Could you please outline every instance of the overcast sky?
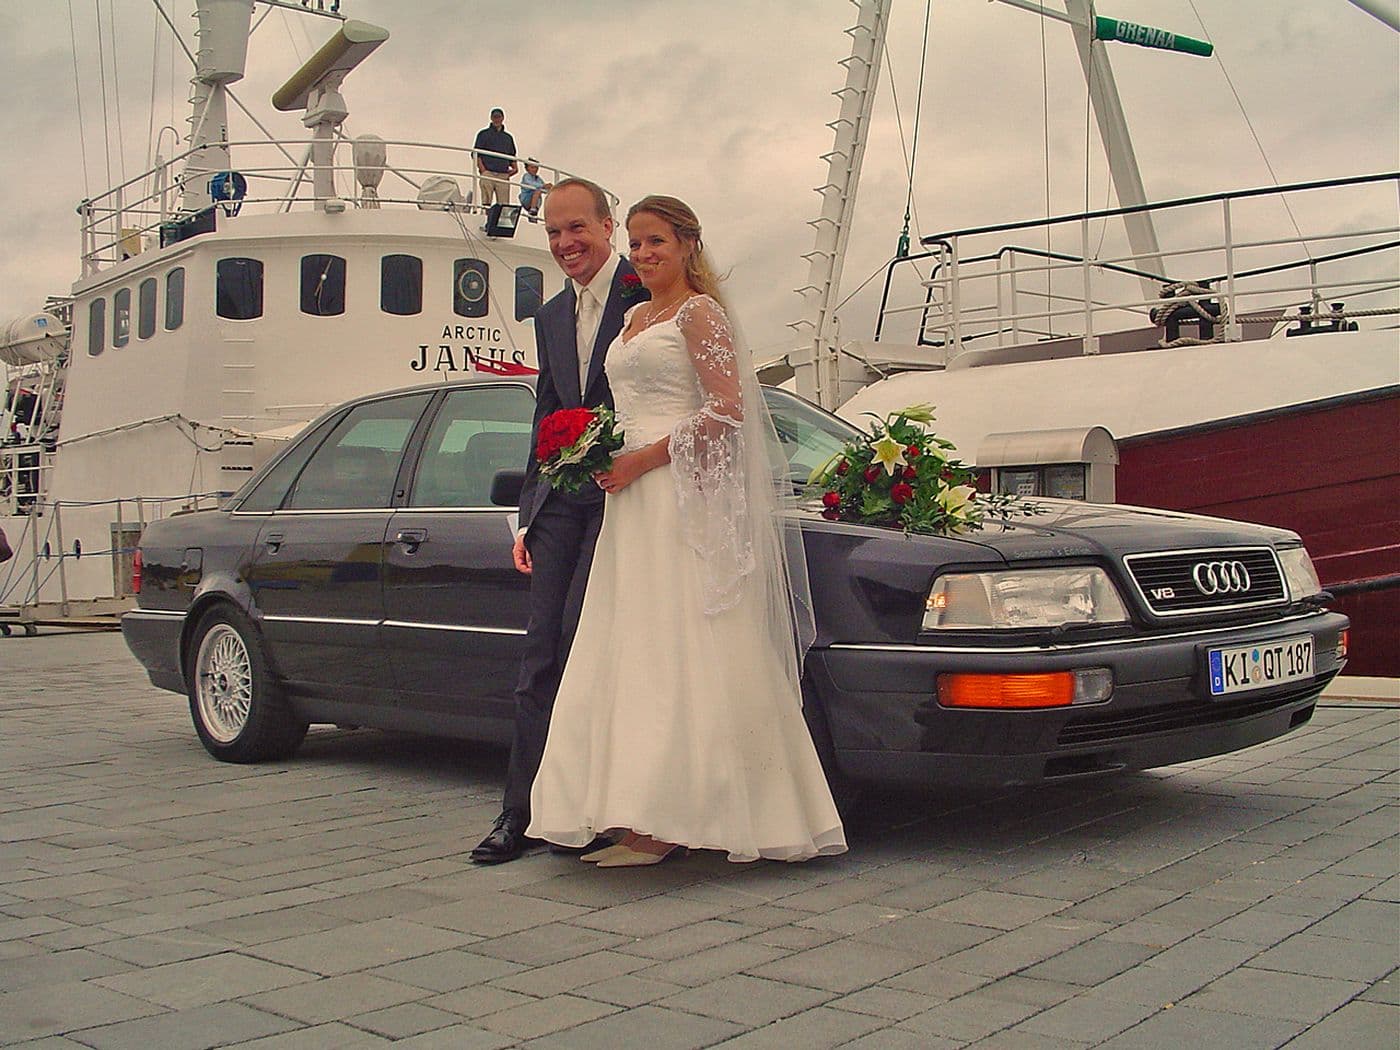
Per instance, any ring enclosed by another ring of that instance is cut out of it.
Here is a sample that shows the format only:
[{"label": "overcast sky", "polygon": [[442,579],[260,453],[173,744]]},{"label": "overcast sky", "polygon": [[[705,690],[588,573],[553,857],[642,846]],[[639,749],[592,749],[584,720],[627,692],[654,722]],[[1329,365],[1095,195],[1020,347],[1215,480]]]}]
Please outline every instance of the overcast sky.
[{"label": "overcast sky", "polygon": [[[342,0],[345,14],[388,27],[391,39],[345,82],[352,134],[469,144],[493,106],[502,106],[520,150],[600,180],[628,203],[648,192],[675,193],[695,206],[719,264],[731,270],[728,294],[759,352],[790,346],[785,323],[797,318],[814,217],[834,120],[855,8],[844,0],[552,0],[542,3],[448,0]],[[1225,79],[1228,74],[1280,183],[1392,170],[1400,165],[1400,36],[1344,0],[1193,0],[1103,0],[1098,12],[1214,41],[1218,58],[1205,59],[1112,44],[1110,53],[1150,198],[1159,199],[1270,183],[1273,178]],[[0,11],[0,242],[0,322],[37,307],[45,294],[66,293],[78,271],[77,201],[107,185],[108,158],[114,176],[142,171],[148,155],[156,13],[151,0],[3,0]],[[986,0],[934,0],[915,176],[915,235],[1046,214],[1045,109],[1049,110],[1049,211],[1061,214],[1112,203],[1096,131],[1085,156],[1085,90],[1068,27]],[[842,289],[848,294],[893,255],[909,182],[899,138],[913,136],[925,3],[897,0]],[[333,29],[332,22],[276,11],[252,37],[248,77],[234,90],[274,131],[292,138],[305,134],[296,116],[271,112],[269,95]],[[155,124],[185,125],[188,67],[180,54],[172,96],[169,36],[162,24],[155,69]],[[105,35],[115,23],[117,93],[110,49],[106,59],[110,152],[104,150],[96,25],[99,13]],[[842,314],[843,338],[869,336],[877,278]],[[1327,221],[1395,224],[1396,199],[1390,192]],[[85,185],[69,19],[74,14],[87,156]],[[194,0],[164,0],[188,41]],[[1179,232],[1167,225],[1159,231],[1166,247]],[[234,136],[249,133],[236,114]]]}]

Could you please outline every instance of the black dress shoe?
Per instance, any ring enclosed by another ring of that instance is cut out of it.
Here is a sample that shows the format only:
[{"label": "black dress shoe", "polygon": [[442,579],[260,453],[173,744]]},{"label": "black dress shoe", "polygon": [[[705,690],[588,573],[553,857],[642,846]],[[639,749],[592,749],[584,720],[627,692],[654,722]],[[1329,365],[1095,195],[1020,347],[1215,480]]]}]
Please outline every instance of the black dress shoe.
[{"label": "black dress shoe", "polygon": [[614,845],[614,840],[604,835],[598,835],[589,843],[581,847],[568,846],[551,843],[549,847],[550,852],[557,855],[576,856],[586,855]]},{"label": "black dress shoe", "polygon": [[474,863],[492,864],[510,861],[517,858],[527,846],[535,844],[537,840],[527,838],[524,833],[529,819],[521,812],[512,809],[503,811],[495,822],[491,831],[471,852],[470,858]]}]

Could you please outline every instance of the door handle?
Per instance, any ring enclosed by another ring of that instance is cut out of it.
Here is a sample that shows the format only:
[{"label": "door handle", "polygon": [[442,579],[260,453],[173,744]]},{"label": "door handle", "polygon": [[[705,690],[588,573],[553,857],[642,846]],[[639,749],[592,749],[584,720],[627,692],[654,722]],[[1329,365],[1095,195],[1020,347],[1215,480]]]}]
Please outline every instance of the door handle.
[{"label": "door handle", "polygon": [[270,533],[265,536],[265,544],[270,554],[277,554],[285,538],[284,534],[280,533]]},{"label": "door handle", "polygon": [[395,542],[405,545],[407,555],[416,553],[420,545],[426,541],[428,537],[427,529],[403,529],[396,532]]}]

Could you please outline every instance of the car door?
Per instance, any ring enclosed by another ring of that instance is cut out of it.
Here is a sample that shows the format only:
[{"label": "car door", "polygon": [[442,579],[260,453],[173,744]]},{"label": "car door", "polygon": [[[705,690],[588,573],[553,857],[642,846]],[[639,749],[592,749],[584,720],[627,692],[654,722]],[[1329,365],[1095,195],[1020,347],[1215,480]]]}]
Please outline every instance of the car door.
[{"label": "car door", "polygon": [[449,389],[427,427],[408,494],[390,521],[385,566],[385,639],[403,702],[420,709],[470,718],[512,719],[513,694],[528,616],[528,578],[514,570],[511,553],[517,518],[516,509],[496,506],[490,502],[491,483],[498,469],[523,470],[529,455],[534,394],[527,385],[503,381]]},{"label": "car door", "polygon": [[383,566],[385,537],[396,480],[409,439],[433,394],[423,392],[363,402],[347,411],[308,459],[277,509],[265,517],[246,574],[275,665],[293,690],[330,698],[365,702],[385,699],[394,685],[381,648],[380,625],[383,615]]}]

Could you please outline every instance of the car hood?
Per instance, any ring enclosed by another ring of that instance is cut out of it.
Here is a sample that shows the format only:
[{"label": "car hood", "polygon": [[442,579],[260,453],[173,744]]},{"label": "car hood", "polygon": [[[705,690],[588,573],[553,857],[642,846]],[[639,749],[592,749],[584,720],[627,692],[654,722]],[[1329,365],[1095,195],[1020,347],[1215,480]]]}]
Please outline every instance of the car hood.
[{"label": "car hood", "polygon": [[1016,513],[1007,521],[987,522],[982,530],[962,538],[992,548],[1009,562],[1059,558],[1100,557],[1106,553],[1119,556],[1152,551],[1255,545],[1276,545],[1299,542],[1297,535],[1288,530],[1168,510],[1036,498],[1028,502],[1037,513]]}]

